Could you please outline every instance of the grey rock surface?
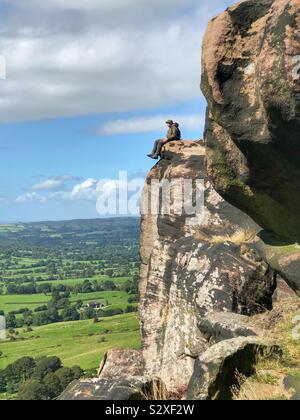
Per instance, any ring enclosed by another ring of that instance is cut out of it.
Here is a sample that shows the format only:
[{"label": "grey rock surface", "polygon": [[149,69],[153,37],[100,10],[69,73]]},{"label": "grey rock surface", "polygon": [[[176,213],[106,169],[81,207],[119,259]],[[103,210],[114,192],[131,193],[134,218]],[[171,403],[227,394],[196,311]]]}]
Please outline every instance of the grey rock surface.
[{"label": "grey rock surface", "polygon": [[239,383],[238,376],[244,377],[248,377],[255,373],[255,366],[258,356],[265,352],[277,354],[280,354],[280,349],[275,346],[270,346],[258,338],[252,337],[240,337],[229,340],[223,341],[211,347],[197,359],[193,375],[190,382],[188,390],[188,399],[195,400],[231,400],[233,396],[233,387],[238,387]]},{"label": "grey rock surface", "polygon": [[60,396],[59,400],[105,400],[103,401],[140,400],[145,399],[145,394],[151,390],[152,380],[143,377],[139,378],[139,377],[132,378],[128,377],[127,379],[123,378],[117,379],[108,379],[104,378],[86,379],[74,382],[70,385],[64,393]]},{"label": "grey rock surface", "polygon": [[205,318],[200,321],[199,328],[202,333],[206,338],[210,344],[217,343],[221,341],[227,340],[238,337],[245,337],[258,336],[257,332],[253,327],[249,325],[249,318],[245,316],[233,313],[217,312],[216,314],[215,312],[210,314]]},{"label": "grey rock surface", "polygon": [[101,378],[112,379],[117,379],[131,377],[139,377],[143,376],[144,372],[144,363],[143,356],[141,351],[126,349],[113,349],[108,351],[105,355],[98,372]]}]

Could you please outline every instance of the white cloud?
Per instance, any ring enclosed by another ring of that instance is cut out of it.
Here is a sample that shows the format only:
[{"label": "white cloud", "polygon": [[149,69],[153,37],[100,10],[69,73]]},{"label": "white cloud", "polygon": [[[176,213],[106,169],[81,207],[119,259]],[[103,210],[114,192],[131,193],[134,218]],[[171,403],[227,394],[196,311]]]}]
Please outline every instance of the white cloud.
[{"label": "white cloud", "polygon": [[117,112],[152,108],[200,98],[199,85],[200,75],[201,37],[209,17],[224,8],[230,1],[211,0],[209,4],[195,0],[177,0],[175,5],[171,0],[153,0],[149,1],[133,0],[30,0],[24,1],[12,0],[8,3],[4,0],[0,0],[0,9],[3,5],[1,28],[0,52],[7,60],[7,81],[0,81],[0,122],[42,119],[46,118]]},{"label": "white cloud", "polygon": [[[125,119],[113,120],[109,121],[97,130],[97,135],[108,135],[106,136],[116,135],[133,134],[151,132],[160,131],[164,129],[166,119],[166,116],[159,115],[159,116]],[[204,124],[204,120],[203,116],[199,115],[178,115],[176,116],[172,116],[172,119],[179,122],[181,129],[192,131],[199,131],[199,134],[203,128]]]},{"label": "white cloud", "polygon": [[74,186],[72,191],[64,196],[66,198],[70,197],[69,198],[73,200],[89,200],[95,198],[95,197],[97,190],[97,186],[98,182],[96,179],[90,178],[83,182]]},{"label": "white cloud", "polygon": [[65,186],[65,184],[63,180],[55,179],[49,179],[41,183],[37,184],[32,187],[33,190],[38,191],[55,191],[63,189]]},{"label": "white cloud", "polygon": [[[126,172],[120,172],[119,179],[115,180],[109,179],[103,179],[99,180],[92,178],[87,179],[66,190],[62,190],[54,191],[49,188],[41,188],[38,190],[43,191],[43,194],[33,191],[28,192],[16,198],[15,202],[19,204],[29,203],[47,203],[55,201],[63,203],[72,201],[77,202],[94,202],[96,206],[97,200],[103,196],[115,196],[116,193],[121,191],[127,191],[132,182],[137,180],[143,184],[146,174],[136,174],[129,177]],[[73,177],[74,181],[77,178]]]},{"label": "white cloud", "polygon": [[21,195],[20,196],[16,198],[16,202],[20,204],[31,202],[35,202],[44,203],[47,201],[47,198],[42,196],[39,194],[35,192],[28,192],[28,193]]}]

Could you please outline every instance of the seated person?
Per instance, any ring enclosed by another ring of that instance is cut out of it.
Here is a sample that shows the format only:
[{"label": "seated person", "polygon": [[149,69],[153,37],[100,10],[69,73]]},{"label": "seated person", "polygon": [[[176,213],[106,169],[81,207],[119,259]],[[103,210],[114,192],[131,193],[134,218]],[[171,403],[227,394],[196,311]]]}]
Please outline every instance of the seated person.
[{"label": "seated person", "polygon": [[159,156],[160,158],[161,151],[164,145],[172,141],[181,140],[181,134],[178,123],[174,123],[172,120],[170,120],[166,121],[166,123],[169,128],[166,138],[156,140],[154,146],[152,153],[147,156],[153,159],[158,159]]}]

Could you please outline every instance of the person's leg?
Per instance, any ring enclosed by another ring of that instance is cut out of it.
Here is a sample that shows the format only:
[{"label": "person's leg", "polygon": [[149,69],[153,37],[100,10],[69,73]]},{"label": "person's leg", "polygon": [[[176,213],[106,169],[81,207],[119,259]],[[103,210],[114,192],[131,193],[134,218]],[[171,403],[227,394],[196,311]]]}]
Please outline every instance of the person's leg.
[{"label": "person's leg", "polygon": [[155,157],[159,157],[161,153],[161,151],[165,143],[166,142],[162,139],[158,141],[156,150]]},{"label": "person's leg", "polygon": [[159,144],[161,140],[159,139],[155,141],[152,153],[152,155],[155,155],[157,152],[157,150],[159,146]]},{"label": "person's leg", "polygon": [[155,141],[152,153],[147,156],[152,157],[158,157],[158,152],[159,148],[161,150],[160,142],[164,142],[163,141],[162,139],[159,139]]}]

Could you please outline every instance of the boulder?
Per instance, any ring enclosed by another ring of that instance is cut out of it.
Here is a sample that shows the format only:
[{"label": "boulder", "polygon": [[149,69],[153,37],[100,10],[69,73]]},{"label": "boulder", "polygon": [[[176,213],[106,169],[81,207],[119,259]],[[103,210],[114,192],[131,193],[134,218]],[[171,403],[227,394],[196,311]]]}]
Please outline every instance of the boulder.
[{"label": "boulder", "polygon": [[117,379],[129,377],[139,377],[143,376],[144,370],[144,362],[142,352],[136,350],[124,349],[111,349],[106,353],[102,362],[99,369],[99,377],[107,379]]},{"label": "boulder", "polygon": [[282,354],[279,347],[269,345],[255,337],[240,337],[229,340],[223,341],[211,347],[197,359],[193,375],[190,382],[188,390],[188,399],[193,400],[232,400],[234,393],[234,388],[238,389],[243,379],[252,375],[255,373],[255,366],[258,356],[266,353],[269,355],[273,354],[277,356]]},{"label": "boulder", "polygon": [[295,401],[299,401],[300,399],[300,379],[299,377],[291,376],[286,376],[283,382],[285,390],[291,395],[290,399]]},{"label": "boulder", "polygon": [[99,378],[85,379],[74,381],[60,397],[61,400],[138,400],[145,399],[145,395],[150,393],[155,381],[151,379],[143,377],[144,371],[144,362],[142,352],[136,350],[124,349],[111,349],[105,355],[98,372]]},{"label": "boulder", "polygon": [[210,344],[214,344],[222,341],[232,339],[238,337],[252,337],[258,335],[257,331],[250,325],[248,317],[233,313],[215,312],[210,314],[205,318],[202,319],[199,325],[199,329],[209,342]]},{"label": "boulder", "polygon": [[115,401],[142,400],[146,399],[146,396],[150,393],[153,386],[153,380],[141,377],[127,377],[129,378],[111,379],[102,378],[86,379],[73,382],[60,397],[59,400],[82,400],[80,401],[90,400]]},{"label": "boulder", "polygon": [[273,296],[273,303],[283,301],[289,299],[295,299],[298,297],[297,296],[293,290],[289,287],[285,280],[284,280],[279,276],[277,276],[277,287],[275,292]]},{"label": "boulder", "polygon": [[287,241],[283,241],[266,232],[261,232],[256,242],[255,246],[258,252],[262,257],[288,284],[291,289],[300,297],[300,278],[299,274],[300,270],[300,246],[298,243],[292,244]]}]

